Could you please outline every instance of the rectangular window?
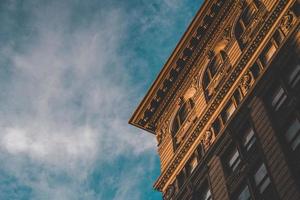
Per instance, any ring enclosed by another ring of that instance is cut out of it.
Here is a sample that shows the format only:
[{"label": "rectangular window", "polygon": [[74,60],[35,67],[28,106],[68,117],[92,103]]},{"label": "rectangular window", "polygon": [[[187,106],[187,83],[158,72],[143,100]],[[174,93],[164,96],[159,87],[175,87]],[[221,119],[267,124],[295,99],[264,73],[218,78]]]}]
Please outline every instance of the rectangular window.
[{"label": "rectangular window", "polygon": [[239,165],[241,161],[239,153],[237,149],[235,149],[231,154],[228,160],[228,167],[231,171],[235,171],[238,166]]},{"label": "rectangular window", "polygon": [[201,193],[201,198],[199,199],[204,200],[211,200],[212,199],[211,194],[211,192],[209,188],[205,188],[207,189],[205,191],[204,190],[202,195]]},{"label": "rectangular window", "polygon": [[276,51],[276,47],[271,41],[266,47],[262,53],[261,57],[261,61],[264,66],[266,66],[268,64],[275,53]]},{"label": "rectangular window", "polygon": [[180,189],[184,183],[185,182],[185,178],[184,171],[181,171],[177,177],[177,183],[178,189]]},{"label": "rectangular window", "polygon": [[250,127],[246,129],[242,139],[243,145],[247,151],[249,151],[255,142],[256,140],[253,128],[251,127]]},{"label": "rectangular window", "polygon": [[232,102],[234,101],[230,101],[225,108],[222,113],[222,118],[224,123],[226,123],[230,118],[236,109],[236,105]]},{"label": "rectangular window", "polygon": [[188,168],[189,174],[192,174],[195,169],[196,168],[198,164],[198,160],[196,156],[193,156],[191,160],[189,161]]},{"label": "rectangular window", "polygon": [[257,10],[257,9],[254,4],[251,3],[251,4],[246,7],[243,12],[241,16],[241,18],[243,22],[243,24],[247,27],[250,23],[253,17]]},{"label": "rectangular window", "polygon": [[281,30],[276,30],[273,37],[274,39],[274,40],[278,46],[283,42],[284,38],[284,36]]},{"label": "rectangular window", "polygon": [[294,152],[298,147],[299,149],[300,143],[300,124],[298,118],[295,118],[289,125],[286,132],[285,133],[285,137],[289,145]]},{"label": "rectangular window", "polygon": [[300,64],[296,64],[293,68],[288,75],[288,82],[289,84],[292,88],[296,86],[300,79]]},{"label": "rectangular window", "polygon": [[274,91],[272,98],[271,105],[274,109],[275,111],[279,110],[279,109],[285,101],[287,99],[287,95],[284,90],[280,85],[277,89],[276,87],[275,93]]},{"label": "rectangular window", "polygon": [[251,200],[251,195],[249,189],[250,188],[246,185],[239,194],[237,198],[237,200]]},{"label": "rectangular window", "polygon": [[254,178],[255,184],[260,193],[263,194],[270,184],[271,182],[269,176],[268,177],[266,166],[263,164],[262,164],[255,173],[254,176]]},{"label": "rectangular window", "polygon": [[204,200],[211,200],[212,199],[211,195],[211,191],[208,189],[204,197]]},{"label": "rectangular window", "polygon": [[212,197],[211,192],[209,186],[207,182],[205,182],[205,183],[201,188],[199,192],[199,196],[200,196],[199,200],[212,200]]},{"label": "rectangular window", "polygon": [[219,135],[218,134],[221,130],[222,125],[221,122],[220,118],[219,117],[217,118],[216,119],[213,123],[212,126],[213,131],[215,135]]},{"label": "rectangular window", "polygon": [[261,68],[260,70],[260,68],[258,64],[256,62],[250,69],[250,70],[252,74],[254,79],[257,79],[258,75],[259,76]]}]

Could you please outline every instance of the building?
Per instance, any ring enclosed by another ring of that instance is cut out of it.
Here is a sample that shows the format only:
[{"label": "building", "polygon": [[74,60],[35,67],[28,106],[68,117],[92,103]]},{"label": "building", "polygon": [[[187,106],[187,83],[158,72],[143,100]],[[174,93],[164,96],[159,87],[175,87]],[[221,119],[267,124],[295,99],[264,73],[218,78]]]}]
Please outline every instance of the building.
[{"label": "building", "polygon": [[153,187],[162,192],[164,200],[225,200],[234,199],[243,200],[254,199],[277,200],[300,200],[300,194],[300,55],[300,0],[206,0],[200,9],[150,89],[130,119],[131,124],[156,135],[158,143],[158,151],[161,162],[161,174]]}]

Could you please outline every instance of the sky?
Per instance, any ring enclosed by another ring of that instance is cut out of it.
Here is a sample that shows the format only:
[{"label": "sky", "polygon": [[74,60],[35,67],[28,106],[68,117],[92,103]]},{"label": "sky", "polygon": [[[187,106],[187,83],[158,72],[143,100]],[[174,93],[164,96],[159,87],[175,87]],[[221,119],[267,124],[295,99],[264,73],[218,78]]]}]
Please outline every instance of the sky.
[{"label": "sky", "polygon": [[155,136],[128,125],[128,120],[159,72],[202,3],[202,0],[0,0],[0,163],[0,199],[7,200],[46,200],[50,199],[61,200],[99,200],[151,200],[161,199],[161,194],[153,190],[152,186],[160,173],[159,159],[157,153]]}]

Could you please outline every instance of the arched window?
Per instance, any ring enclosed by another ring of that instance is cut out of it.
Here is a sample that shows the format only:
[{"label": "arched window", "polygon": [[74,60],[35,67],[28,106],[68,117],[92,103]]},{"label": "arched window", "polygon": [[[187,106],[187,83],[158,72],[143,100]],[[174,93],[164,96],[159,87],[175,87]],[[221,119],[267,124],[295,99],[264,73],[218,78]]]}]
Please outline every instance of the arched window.
[{"label": "arched window", "polygon": [[180,107],[174,117],[171,128],[171,132],[173,136],[176,134],[186,119],[187,117],[194,105],[194,102],[190,99],[186,101],[180,106]]},{"label": "arched window", "polygon": [[251,31],[250,29],[250,32],[247,32],[247,30],[251,25],[252,22],[256,15],[256,14],[261,6],[263,6],[261,2],[258,0],[246,0],[243,5],[242,10],[243,10],[236,24],[235,29],[235,35],[240,47],[243,48],[245,47],[246,41],[248,39],[246,35],[245,37],[246,34],[250,34]]},{"label": "arched window", "polygon": [[221,66],[225,61],[227,57],[226,53],[222,50],[217,54],[215,55],[209,63],[207,68],[205,72],[204,71],[203,84],[203,88],[205,92],[207,100],[208,99],[209,99],[211,95],[210,88],[210,84],[214,78],[217,73],[217,72]]}]

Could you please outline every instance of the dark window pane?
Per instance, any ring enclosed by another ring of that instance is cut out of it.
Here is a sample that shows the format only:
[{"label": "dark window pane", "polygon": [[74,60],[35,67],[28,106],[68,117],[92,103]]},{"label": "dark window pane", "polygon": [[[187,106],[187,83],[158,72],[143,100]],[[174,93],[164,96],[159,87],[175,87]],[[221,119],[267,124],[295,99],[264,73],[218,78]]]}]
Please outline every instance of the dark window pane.
[{"label": "dark window pane", "polygon": [[180,124],[182,124],[186,118],[188,114],[190,109],[188,104],[186,103],[184,103],[181,107],[178,112],[179,120]]},{"label": "dark window pane", "polygon": [[212,125],[213,131],[216,136],[220,131],[221,129],[221,123],[219,118],[217,118]]},{"label": "dark window pane", "polygon": [[256,140],[254,133],[254,131],[252,127],[251,127],[247,129],[244,135],[243,140],[243,145],[246,149],[247,151],[252,147]]},{"label": "dark window pane", "polygon": [[280,85],[275,91],[272,97],[272,99],[271,104],[275,111],[276,111],[280,108],[287,98],[287,96],[284,90]]},{"label": "dark window pane", "polygon": [[209,69],[211,73],[212,78],[216,73],[219,68],[223,63],[223,60],[221,54],[217,54],[212,60],[209,65]]},{"label": "dark window pane", "polygon": [[254,175],[254,177],[255,183],[260,193],[263,194],[263,193],[270,184],[270,179],[267,174],[267,170],[265,165],[263,163],[258,169]]},{"label": "dark window pane", "polygon": [[297,118],[292,121],[292,122],[289,126],[285,134],[286,139],[292,149],[293,150],[295,150],[299,147],[300,143],[300,124],[298,119]]},{"label": "dark window pane", "polygon": [[273,37],[275,41],[278,46],[281,44],[284,39],[284,35],[283,34],[280,30],[276,30]]},{"label": "dark window pane", "polygon": [[236,169],[240,163],[241,162],[238,150],[236,148],[232,153],[230,157],[229,158],[228,162],[228,166],[231,170],[232,171],[236,170]]},{"label": "dark window pane", "polygon": [[205,183],[201,188],[199,192],[199,196],[200,196],[199,200],[210,200],[212,199],[211,194],[211,193],[208,183]]},{"label": "dark window pane", "polygon": [[184,176],[184,172],[182,170],[182,173],[181,171],[177,177],[177,181],[178,187],[179,189],[183,184],[185,180]]},{"label": "dark window pane", "polygon": [[248,5],[246,9],[243,12],[241,18],[242,19],[244,24],[246,25],[244,26],[248,26],[250,23],[253,15],[255,14],[256,10],[255,6],[253,4],[249,4],[251,5]]},{"label": "dark window pane", "polygon": [[292,86],[290,87],[294,87],[296,86],[300,79],[300,64],[296,64],[293,69],[292,69],[288,75],[288,83]]},{"label": "dark window pane", "polygon": [[251,200],[251,196],[250,193],[248,186],[246,186],[246,188],[245,186],[239,195],[237,199],[238,200]]},{"label": "dark window pane", "polygon": [[239,104],[240,103],[242,99],[242,95],[240,89],[237,89],[234,93],[234,98],[237,104]]},{"label": "dark window pane", "polygon": [[211,80],[210,75],[208,73],[210,72],[206,71],[203,78],[203,87],[205,90],[208,86]]},{"label": "dark window pane", "polygon": [[172,123],[172,128],[171,130],[172,134],[175,134],[180,128],[183,123],[187,117],[189,113],[193,107],[194,104],[191,99],[189,100],[187,100],[179,109],[176,114]]},{"label": "dark window pane", "polygon": [[180,126],[179,121],[176,116],[174,120],[173,119],[172,127],[171,131],[173,135],[178,131]]},{"label": "dark window pane", "polygon": [[252,74],[255,80],[257,77],[258,77],[260,73],[260,69],[257,63],[256,63],[250,68],[252,69],[250,69]]},{"label": "dark window pane", "polygon": [[244,31],[244,27],[242,22],[238,21],[240,22],[237,22],[235,29],[235,35],[237,40],[241,40],[240,39]]}]

